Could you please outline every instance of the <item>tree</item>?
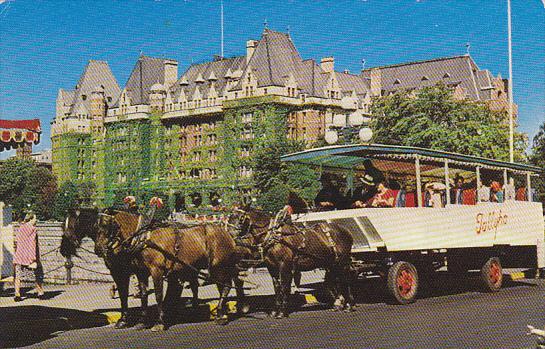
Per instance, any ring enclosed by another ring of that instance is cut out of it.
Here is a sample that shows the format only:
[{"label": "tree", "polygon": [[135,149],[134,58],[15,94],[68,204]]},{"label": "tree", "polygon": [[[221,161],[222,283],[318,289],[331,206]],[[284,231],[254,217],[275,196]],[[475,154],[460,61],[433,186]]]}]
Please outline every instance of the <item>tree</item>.
[{"label": "tree", "polygon": [[[535,165],[540,167],[545,170],[545,120],[535,137],[534,136],[532,150],[530,157],[530,161]],[[538,192],[539,197],[541,201],[545,203],[545,178],[543,178],[544,174],[542,174],[540,178],[535,181],[535,186]]]},{"label": "tree", "polygon": [[[490,110],[486,104],[465,100],[458,100],[454,98],[452,93],[444,84],[418,90],[413,96],[407,92],[399,92],[392,95],[379,97],[374,100],[371,107],[373,118],[371,125],[374,132],[374,143],[414,146],[503,160],[509,160],[509,150],[508,145],[509,129],[505,112],[495,112]],[[525,138],[522,134],[516,133],[515,156],[518,161],[524,161]]]},{"label": "tree", "polygon": [[253,156],[253,163],[255,187],[260,193],[257,199],[258,205],[267,211],[276,212],[287,203],[289,193],[292,192],[308,202],[312,202],[320,188],[319,175],[310,167],[305,165],[282,162],[280,156],[305,149],[305,143],[287,139],[286,120],[281,113],[276,115],[270,115],[266,118],[269,125],[265,129],[270,131],[257,140]]},{"label": "tree", "polygon": [[54,218],[62,222],[66,217],[68,210],[76,208],[78,205],[78,188],[72,181],[67,181],[62,183],[57,193],[54,206],[53,213]]},{"label": "tree", "polygon": [[29,159],[25,159],[13,157],[0,164],[0,198],[7,204],[12,206],[15,220],[23,217],[26,212],[31,210],[35,212],[39,219],[49,219],[53,216],[52,207],[53,201],[56,194],[56,182],[55,178],[50,171],[43,167],[37,166],[35,162]]},{"label": "tree", "polygon": [[78,200],[80,204],[85,205],[92,205],[93,198],[95,194],[96,190],[96,186],[95,183],[90,181],[85,181],[87,182],[80,183],[78,186]]}]

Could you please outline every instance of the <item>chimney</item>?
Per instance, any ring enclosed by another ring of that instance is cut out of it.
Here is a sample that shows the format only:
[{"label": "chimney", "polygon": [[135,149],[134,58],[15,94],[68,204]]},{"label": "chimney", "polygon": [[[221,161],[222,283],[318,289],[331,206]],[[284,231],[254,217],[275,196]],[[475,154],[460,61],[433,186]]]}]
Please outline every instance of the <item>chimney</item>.
[{"label": "chimney", "polygon": [[259,41],[255,40],[248,40],[246,46],[246,58],[247,62],[249,62],[258,45]]},{"label": "chimney", "polygon": [[380,96],[381,94],[382,89],[381,72],[380,68],[374,68],[370,70],[370,85],[371,95],[374,96]]},{"label": "chimney", "polygon": [[177,81],[178,77],[178,62],[174,60],[168,60],[168,59],[163,61],[164,67],[164,84],[165,88],[169,87]]},{"label": "chimney", "polygon": [[320,66],[323,71],[327,73],[332,73],[334,70],[334,57],[325,57],[321,59]]}]

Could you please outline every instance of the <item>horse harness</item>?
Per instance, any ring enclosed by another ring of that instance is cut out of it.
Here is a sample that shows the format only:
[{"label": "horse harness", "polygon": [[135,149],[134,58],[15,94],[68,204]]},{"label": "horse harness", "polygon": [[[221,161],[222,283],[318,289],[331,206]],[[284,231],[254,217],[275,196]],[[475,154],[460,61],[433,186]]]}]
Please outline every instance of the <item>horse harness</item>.
[{"label": "horse harness", "polygon": [[[259,244],[250,246],[250,245],[242,241],[243,232],[241,226],[237,227],[239,230],[239,234],[235,240],[237,245],[253,249],[257,248],[260,254],[260,263],[264,262],[264,256],[267,250],[278,244],[284,245],[292,250],[295,254],[296,260],[302,257],[309,257],[318,260],[324,260],[324,258],[305,251],[307,240],[307,232],[310,228],[291,223],[291,219],[282,209],[271,222],[266,230],[257,234],[253,234],[254,238],[263,234],[267,234],[264,241]],[[328,244],[337,259],[339,255],[337,245],[331,234],[331,229],[326,225],[322,225],[321,229],[325,234]],[[295,245],[286,240],[288,236],[302,235],[302,239],[300,243]],[[245,211],[243,219],[249,220],[248,227],[245,232],[251,234],[253,223]],[[284,225],[289,225],[296,230],[293,232],[286,232],[281,229]]]}]

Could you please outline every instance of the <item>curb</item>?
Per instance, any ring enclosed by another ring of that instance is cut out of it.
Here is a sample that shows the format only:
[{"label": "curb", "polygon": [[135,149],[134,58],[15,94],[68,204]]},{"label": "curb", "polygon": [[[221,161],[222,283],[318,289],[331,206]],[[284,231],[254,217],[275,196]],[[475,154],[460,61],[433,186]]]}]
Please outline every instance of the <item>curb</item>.
[{"label": "curb", "polygon": [[524,279],[526,278],[526,273],[524,272],[514,272],[507,275],[509,276],[510,280],[514,281]]}]

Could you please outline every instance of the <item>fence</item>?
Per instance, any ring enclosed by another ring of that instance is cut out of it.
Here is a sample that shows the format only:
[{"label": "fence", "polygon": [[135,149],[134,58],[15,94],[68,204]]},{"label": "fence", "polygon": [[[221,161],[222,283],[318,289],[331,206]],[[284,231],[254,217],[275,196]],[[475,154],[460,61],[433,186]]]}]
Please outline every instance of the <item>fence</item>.
[{"label": "fence", "polygon": [[[73,257],[69,261],[60,254],[60,245],[62,237],[62,223],[54,222],[39,222],[37,225],[39,240],[40,259],[43,266],[46,282],[55,283],[66,283],[82,281],[99,282],[112,282],[112,279],[105,265],[103,260],[94,254],[94,244],[92,240],[88,239],[84,239],[78,253],[79,257]],[[14,232],[16,232],[18,227],[14,225]]]}]

